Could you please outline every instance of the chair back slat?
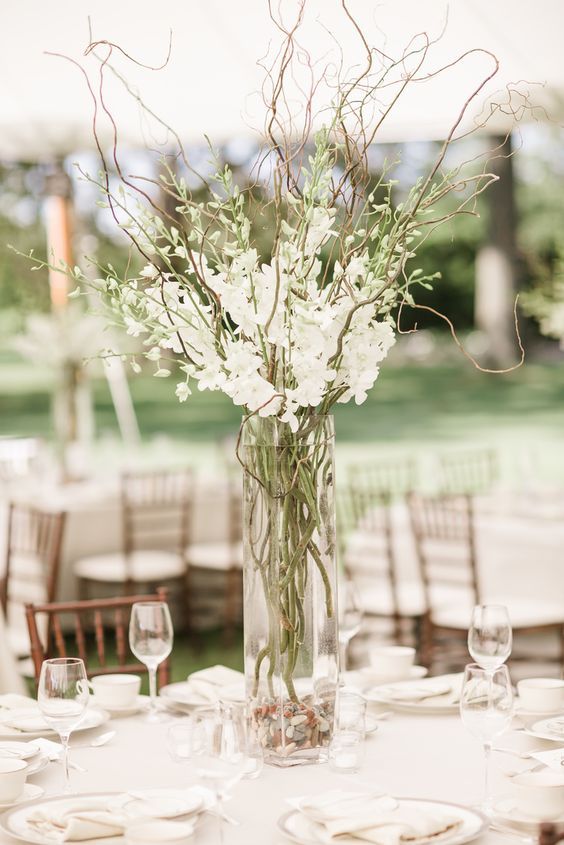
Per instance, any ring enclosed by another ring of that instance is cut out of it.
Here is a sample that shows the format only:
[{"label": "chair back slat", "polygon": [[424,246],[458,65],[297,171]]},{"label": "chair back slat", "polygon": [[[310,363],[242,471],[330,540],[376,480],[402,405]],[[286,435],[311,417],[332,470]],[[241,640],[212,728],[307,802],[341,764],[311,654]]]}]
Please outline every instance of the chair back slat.
[{"label": "chair back slat", "polygon": [[116,648],[116,652],[118,663],[121,666],[125,665],[126,661],[126,639],[123,613],[122,608],[116,608],[115,613],[115,626]]},{"label": "chair back slat", "polygon": [[[63,632],[67,628],[61,624],[61,616],[70,617],[74,624],[75,642],[78,655],[85,660],[88,676],[99,674],[129,672],[146,672],[144,664],[128,660],[128,635],[127,630],[132,607],[135,602],[152,601],[167,601],[168,595],[166,588],[158,588],[154,594],[129,596],[107,599],[97,599],[73,602],[64,602],[26,605],[26,615],[30,637],[35,675],[37,683],[43,660],[52,656],[66,656],[70,648],[70,639],[65,640]],[[114,629],[117,666],[108,666],[105,648],[105,630],[108,626]],[[39,632],[38,618],[47,618],[53,636],[42,639]],[[168,683],[170,662],[166,660],[159,667],[160,684]],[[87,647],[90,634],[92,647]],[[95,656],[98,665],[92,662]]]},{"label": "chair back slat", "polygon": [[87,656],[86,641],[80,613],[74,613],[75,633],[75,638],[78,654],[79,657],[86,661],[87,661]]},{"label": "chair back slat", "polygon": [[61,624],[59,616],[56,615],[51,617],[51,621],[53,630],[53,634],[56,646],[59,656],[63,657],[67,657],[66,649],[66,645],[62,630]]},{"label": "chair back slat", "polygon": [[103,616],[101,610],[98,609],[94,611],[95,641],[96,639],[97,654],[100,666],[105,667],[106,665],[105,646],[105,642],[103,620]]}]

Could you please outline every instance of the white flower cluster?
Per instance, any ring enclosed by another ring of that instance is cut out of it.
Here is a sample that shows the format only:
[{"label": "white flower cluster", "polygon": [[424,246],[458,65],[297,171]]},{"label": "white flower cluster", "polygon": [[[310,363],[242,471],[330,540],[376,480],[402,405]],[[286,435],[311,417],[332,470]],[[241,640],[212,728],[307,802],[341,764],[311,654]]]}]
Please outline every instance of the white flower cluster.
[{"label": "white flower cluster", "polygon": [[[301,200],[289,200],[290,215],[282,221],[271,262],[262,264],[257,251],[249,242],[250,223],[243,212],[242,198],[235,195],[235,212],[230,220],[223,212],[221,216],[228,238],[215,250],[215,241],[188,237],[189,247],[179,242],[178,230],[166,234],[170,244],[162,248],[163,226],[155,217],[138,229],[146,254],[155,255],[155,263],[146,264],[138,278],[119,284],[109,277],[104,290],[121,313],[129,335],[142,336],[149,349],[145,356],[157,363],[157,377],[171,374],[162,364],[167,349],[181,355],[185,380],[177,385],[176,394],[181,402],[191,394],[190,381],[195,379],[199,390],[221,390],[246,411],[265,416],[277,415],[295,431],[306,408],[325,412],[334,401],[362,403],[379,375],[379,367],[395,340],[389,313],[394,298],[367,247],[349,250],[349,258],[336,261],[330,274],[319,253],[333,242],[341,243],[335,208],[328,203],[330,172],[322,155],[312,160]],[[200,211],[190,207],[190,220],[199,225]],[[167,268],[172,248],[175,264]]]}]

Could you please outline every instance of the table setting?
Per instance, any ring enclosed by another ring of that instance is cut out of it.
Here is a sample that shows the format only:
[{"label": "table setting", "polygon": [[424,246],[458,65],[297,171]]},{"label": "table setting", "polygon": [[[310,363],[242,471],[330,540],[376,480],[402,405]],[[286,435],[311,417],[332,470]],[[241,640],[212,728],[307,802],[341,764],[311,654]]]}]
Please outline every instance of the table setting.
[{"label": "table setting", "polygon": [[[407,650],[374,650],[379,685],[367,671],[343,672],[325,762],[282,769],[265,763],[264,746],[245,701],[243,674],[218,664],[193,673],[184,681],[155,690],[154,712],[145,696],[139,707],[139,675],[109,673],[89,681],[79,658],[45,660],[40,678],[37,702],[14,695],[0,697],[0,715],[19,726],[17,739],[0,738],[0,843],[19,841],[47,845],[52,842],[131,843],[152,842],[203,843],[295,842],[299,845],[374,843],[378,845],[425,844],[435,841],[456,845],[481,838],[534,843],[541,821],[564,821],[564,685],[554,679],[523,679],[517,699],[505,663],[511,652],[511,630],[505,614],[477,608],[467,636],[473,660],[462,673],[426,678],[412,677],[414,655]],[[129,633],[138,653],[157,662],[174,647],[166,612],[146,611],[133,614]],[[110,708],[98,725],[88,721],[100,701]],[[370,682],[354,686],[355,677]],[[144,619],[142,638],[139,631],[139,618]],[[286,724],[287,733],[301,726]]]}]

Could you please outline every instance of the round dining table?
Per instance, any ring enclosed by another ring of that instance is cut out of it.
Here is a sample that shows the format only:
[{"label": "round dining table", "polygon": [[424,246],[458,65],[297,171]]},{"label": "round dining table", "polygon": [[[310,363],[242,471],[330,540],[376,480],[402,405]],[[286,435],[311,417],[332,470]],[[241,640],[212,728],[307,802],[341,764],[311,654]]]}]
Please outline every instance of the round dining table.
[{"label": "round dining table", "polygon": [[[399,797],[419,798],[474,805],[481,800],[484,777],[484,760],[480,743],[467,732],[458,715],[411,715],[397,713],[378,723],[378,729],[366,737],[365,762],[357,774],[339,774],[332,771],[327,763],[286,768],[265,766],[257,779],[240,781],[232,790],[231,799],[225,803],[225,812],[236,820],[237,824],[224,823],[224,845],[282,845],[288,841],[277,827],[277,821],[289,808],[287,798],[305,795],[319,795],[336,788],[347,790],[375,789]],[[93,737],[108,730],[107,724],[94,731],[77,734],[72,742],[71,759],[87,771],[71,771],[73,790],[82,793],[117,791],[121,792],[160,787],[179,789],[197,783],[188,763],[175,763],[169,755],[166,740],[167,729],[179,718],[171,715],[164,723],[150,724],[140,715],[116,719],[109,724],[117,733],[110,743],[98,748],[84,745]],[[63,775],[61,764],[53,763],[31,780],[45,789],[46,795],[56,795],[62,789]],[[195,845],[215,845],[219,843],[218,818],[208,814],[203,817],[192,840]],[[490,830],[479,841],[486,843],[519,843],[519,836]],[[0,831],[0,844],[11,845],[16,841]],[[102,840],[110,845],[124,840],[111,838]],[[507,787],[496,781],[498,791]]]}]

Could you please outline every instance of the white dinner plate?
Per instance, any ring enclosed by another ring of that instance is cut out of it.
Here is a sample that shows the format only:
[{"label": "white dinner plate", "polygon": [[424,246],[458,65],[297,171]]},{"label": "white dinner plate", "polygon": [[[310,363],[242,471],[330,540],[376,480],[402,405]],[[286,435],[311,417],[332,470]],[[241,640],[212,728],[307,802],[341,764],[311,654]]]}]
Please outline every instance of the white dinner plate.
[{"label": "white dinner plate", "polygon": [[[495,819],[510,827],[520,830],[528,831],[534,833],[538,833],[539,826],[545,819],[540,818],[535,818],[522,812],[519,808],[517,800],[512,796],[509,795],[501,797],[494,802],[493,808],[493,812]],[[564,813],[558,818],[553,820],[554,823],[559,824],[564,822]]]},{"label": "white dinner plate", "polygon": [[[458,811],[463,825],[452,832],[439,837],[435,837],[433,841],[455,845],[460,845],[473,840],[487,830],[489,823],[485,817],[477,811],[461,805],[444,802],[423,800],[424,799],[398,798],[403,805],[414,804],[423,811],[427,806],[430,811],[438,811],[442,809],[452,814],[453,808]],[[309,819],[303,814],[297,810],[291,810],[283,815],[277,822],[279,830],[289,839],[299,845],[321,845],[324,841],[319,834],[324,830],[323,826]],[[357,839],[339,837],[339,841],[346,845],[357,843]]]},{"label": "white dinner plate", "polygon": [[[44,729],[38,730],[25,731],[7,726],[5,722],[10,721],[14,718],[16,711],[9,713],[4,713],[0,714],[0,741],[18,738],[22,740],[31,740],[35,739],[57,737],[57,733],[46,725]],[[108,712],[97,708],[88,708],[81,721],[72,733],[88,730],[99,727],[108,721],[110,717]],[[33,715],[29,713],[29,718],[35,722],[37,719],[37,712]],[[21,711],[17,711],[18,717],[21,716]]]},{"label": "white dinner plate", "polygon": [[19,805],[25,802],[32,801],[40,798],[44,793],[44,789],[38,785],[26,783],[24,786],[22,793],[19,798],[14,801],[6,803],[0,803],[0,812],[3,812],[8,809]]},{"label": "white dinner plate", "polygon": [[40,750],[39,747],[27,742],[24,739],[19,741],[4,741],[0,742],[0,758],[16,759],[27,760],[38,754]]},{"label": "white dinner plate", "polygon": [[[556,742],[564,743],[564,716],[553,716],[529,724],[525,729],[527,734],[543,739],[547,739]],[[558,723],[558,731],[556,728],[555,722]]]},{"label": "white dinner plate", "polygon": [[433,715],[442,715],[457,714],[459,710],[459,690],[462,683],[462,674],[458,673],[452,675],[423,679],[417,686],[417,690],[428,691],[445,686],[445,694],[430,696],[421,700],[405,700],[396,698],[397,693],[415,688],[415,681],[404,681],[377,687],[363,692],[366,700],[373,703],[383,704],[392,709],[399,712]]},{"label": "white dinner plate", "polygon": [[[28,825],[27,820],[31,813],[35,812],[39,806],[44,806],[60,802],[71,803],[74,797],[79,803],[87,799],[100,798],[109,804],[114,799],[119,799],[125,793],[111,792],[97,792],[95,793],[86,793],[75,796],[58,796],[30,801],[23,806],[14,806],[0,816],[0,830],[18,840],[35,845],[53,845],[53,839],[46,836]],[[204,801],[202,809],[208,809],[213,805],[214,799],[210,790],[201,789],[197,787],[193,791],[204,796]],[[125,841],[122,835],[96,841],[116,845]],[[150,790],[140,790],[141,795],[152,791]]]}]

